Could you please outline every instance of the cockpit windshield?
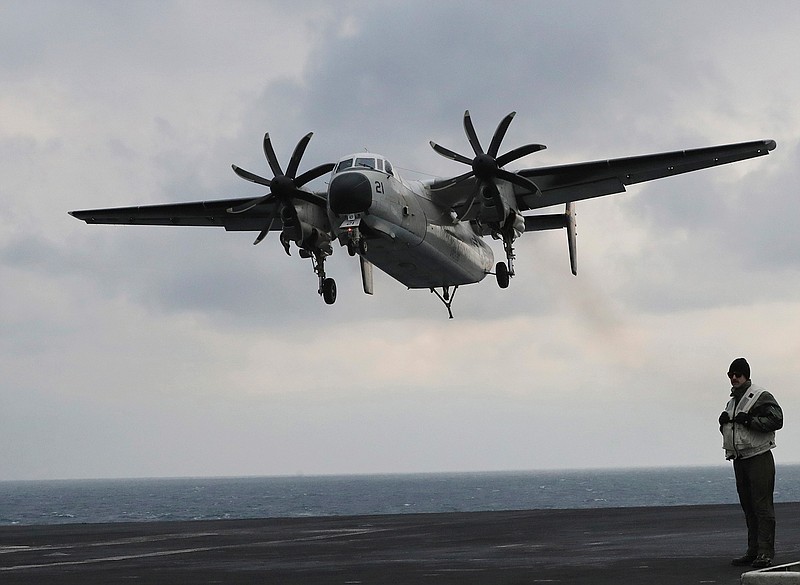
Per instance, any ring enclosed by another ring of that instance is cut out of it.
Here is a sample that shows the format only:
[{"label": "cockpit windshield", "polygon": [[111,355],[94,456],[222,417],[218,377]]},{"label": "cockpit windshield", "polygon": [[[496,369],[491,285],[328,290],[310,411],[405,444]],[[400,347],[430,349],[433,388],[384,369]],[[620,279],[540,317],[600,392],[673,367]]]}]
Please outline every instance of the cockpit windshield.
[{"label": "cockpit windshield", "polygon": [[351,159],[346,159],[339,162],[336,168],[337,173],[350,168],[353,166],[353,160]]},{"label": "cockpit windshield", "polygon": [[372,158],[357,157],[355,160],[355,167],[364,167],[373,169],[377,169],[376,163],[376,159]]},{"label": "cockpit windshield", "polygon": [[387,173],[389,175],[394,175],[392,167],[389,161],[377,156],[373,157],[365,156],[357,156],[341,160],[336,166],[335,173],[356,168],[366,168]]}]

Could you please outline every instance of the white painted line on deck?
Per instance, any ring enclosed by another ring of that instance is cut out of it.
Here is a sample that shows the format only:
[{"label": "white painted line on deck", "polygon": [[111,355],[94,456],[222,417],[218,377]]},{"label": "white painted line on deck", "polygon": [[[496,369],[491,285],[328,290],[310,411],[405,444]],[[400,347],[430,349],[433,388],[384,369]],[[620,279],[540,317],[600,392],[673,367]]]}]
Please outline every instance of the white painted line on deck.
[{"label": "white painted line on deck", "polygon": [[[387,531],[388,529],[371,528],[373,529],[360,529],[329,531],[325,534],[288,539],[253,542],[247,542],[238,544],[198,547],[124,555],[118,555],[71,561],[64,561],[0,567],[0,572],[6,572],[67,566],[74,566],[148,558],[172,556],[220,550],[294,543],[336,539],[349,536],[356,536]],[[103,546],[99,542],[87,546]]]}]

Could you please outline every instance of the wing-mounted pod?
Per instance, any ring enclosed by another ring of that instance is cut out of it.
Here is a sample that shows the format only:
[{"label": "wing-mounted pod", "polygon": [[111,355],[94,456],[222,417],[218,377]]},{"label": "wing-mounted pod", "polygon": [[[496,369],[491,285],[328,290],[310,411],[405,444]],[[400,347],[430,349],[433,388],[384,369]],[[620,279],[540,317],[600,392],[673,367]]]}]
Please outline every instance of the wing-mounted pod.
[{"label": "wing-mounted pod", "polygon": [[564,214],[550,214],[530,216],[525,216],[525,231],[539,231],[566,228],[567,232],[569,256],[572,275],[577,275],[576,220],[575,207],[574,202],[567,202]]},{"label": "wing-mounted pod", "polygon": [[[325,276],[324,261],[333,251],[331,244],[333,236],[327,216],[327,199],[322,195],[301,189],[309,182],[333,170],[334,163],[323,164],[301,174],[297,174],[302,157],[313,133],[306,134],[296,145],[285,172],[280,165],[267,132],[264,137],[263,148],[268,164],[274,175],[270,180],[233,165],[234,172],[243,179],[270,188],[268,193],[227,210],[231,214],[243,214],[262,204],[275,201],[282,228],[280,240],[289,255],[291,241],[295,242],[300,249],[300,256],[312,259],[314,270],[319,280],[319,293],[328,305],[336,300],[336,286],[334,280]],[[263,229],[256,239],[253,245],[260,243],[270,231],[275,219],[273,215],[266,218]]]}]

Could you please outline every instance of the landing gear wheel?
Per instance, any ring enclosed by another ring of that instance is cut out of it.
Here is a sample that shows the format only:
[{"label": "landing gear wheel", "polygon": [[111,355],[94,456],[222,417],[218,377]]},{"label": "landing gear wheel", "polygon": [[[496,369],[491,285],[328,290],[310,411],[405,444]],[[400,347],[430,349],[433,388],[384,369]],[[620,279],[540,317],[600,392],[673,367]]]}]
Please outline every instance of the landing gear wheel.
[{"label": "landing gear wheel", "polygon": [[496,266],[496,271],[495,271],[497,282],[500,288],[504,289],[508,287],[510,282],[510,275],[507,266],[504,262],[498,262]]},{"label": "landing gear wheel", "polygon": [[335,302],[337,295],[337,290],[335,280],[332,278],[327,278],[323,281],[322,292],[323,298],[326,304],[331,305]]},{"label": "landing gear wheel", "polygon": [[346,245],[348,253],[351,257],[356,255],[356,244],[353,240],[349,240]]},{"label": "landing gear wheel", "polygon": [[368,247],[366,240],[362,237],[359,241],[358,245],[360,254],[363,255],[367,253]]}]

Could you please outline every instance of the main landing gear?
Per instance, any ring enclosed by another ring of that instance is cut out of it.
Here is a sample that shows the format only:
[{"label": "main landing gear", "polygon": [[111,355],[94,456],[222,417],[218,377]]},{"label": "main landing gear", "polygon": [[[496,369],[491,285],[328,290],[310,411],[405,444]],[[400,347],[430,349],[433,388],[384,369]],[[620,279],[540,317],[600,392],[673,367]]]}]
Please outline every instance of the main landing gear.
[{"label": "main landing gear", "polygon": [[331,305],[336,301],[337,295],[337,287],[334,279],[326,276],[324,266],[324,261],[328,254],[321,250],[316,250],[310,251],[306,249],[300,249],[300,256],[306,258],[311,258],[315,274],[317,275],[319,284],[318,289],[318,294],[322,296],[326,304]]},{"label": "main landing gear", "polygon": [[515,255],[514,250],[513,243],[517,235],[516,229],[514,223],[516,216],[510,214],[504,226],[500,229],[493,231],[492,235],[496,239],[502,239],[507,259],[507,263],[502,261],[497,263],[495,269],[495,274],[499,288],[506,289],[510,283],[510,279],[515,275],[514,266]]},{"label": "main landing gear", "polygon": [[507,288],[510,283],[511,274],[505,262],[497,262],[495,270],[495,274],[497,281],[499,287],[503,289]]},{"label": "main landing gear", "polygon": [[515,258],[512,238],[503,236],[504,247],[507,258],[507,264],[501,261],[496,264],[495,270],[495,274],[498,285],[500,288],[504,289],[508,287],[510,283],[510,279],[514,276],[514,266],[513,262]]}]

